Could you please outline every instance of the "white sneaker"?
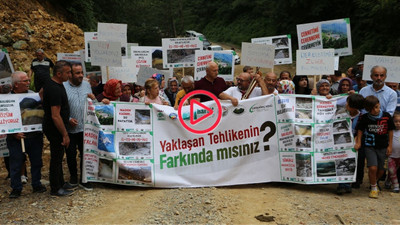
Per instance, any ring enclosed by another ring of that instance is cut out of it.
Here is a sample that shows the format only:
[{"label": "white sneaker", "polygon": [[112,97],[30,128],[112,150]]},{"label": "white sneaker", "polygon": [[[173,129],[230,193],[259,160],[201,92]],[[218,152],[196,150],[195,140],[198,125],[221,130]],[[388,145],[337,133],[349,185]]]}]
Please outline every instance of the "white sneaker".
[{"label": "white sneaker", "polygon": [[27,184],[28,182],[28,177],[27,177],[23,175],[22,174],[21,179],[22,184]]}]

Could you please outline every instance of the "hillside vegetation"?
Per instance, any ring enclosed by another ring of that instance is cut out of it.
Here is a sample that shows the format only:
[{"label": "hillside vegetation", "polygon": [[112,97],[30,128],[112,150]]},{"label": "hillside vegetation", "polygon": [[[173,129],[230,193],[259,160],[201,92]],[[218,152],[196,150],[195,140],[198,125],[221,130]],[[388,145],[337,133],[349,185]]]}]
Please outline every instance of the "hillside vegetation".
[{"label": "hillside vegetation", "polygon": [[139,1],[117,0],[74,0],[70,1],[48,0],[53,3],[57,4],[67,10],[71,20],[85,31],[91,31],[96,30],[97,21],[103,22],[128,23],[128,42],[136,42],[142,45],[160,45],[163,37],[183,36],[185,30],[195,30],[204,34],[211,40],[217,42],[231,43],[240,46],[242,42],[250,42],[250,38],[287,34],[291,34],[293,49],[297,49],[297,40],[296,25],[298,24],[345,18],[350,18],[352,33],[353,56],[341,57],[341,67],[344,68],[363,59],[364,54],[399,56],[400,52],[400,37],[398,32],[400,17],[400,1],[394,0],[338,0],[332,1],[300,0],[296,1],[286,0],[256,0],[252,1],[244,0],[216,0],[212,1],[202,0],[193,1],[187,0],[145,0]]}]

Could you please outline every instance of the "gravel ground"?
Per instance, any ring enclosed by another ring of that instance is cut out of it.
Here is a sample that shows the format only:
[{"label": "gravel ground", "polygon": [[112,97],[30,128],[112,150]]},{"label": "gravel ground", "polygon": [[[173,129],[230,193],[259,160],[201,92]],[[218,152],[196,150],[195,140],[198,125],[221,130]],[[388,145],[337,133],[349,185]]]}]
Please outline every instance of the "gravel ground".
[{"label": "gravel ground", "polygon": [[[73,196],[65,197],[54,197],[49,194],[48,172],[49,152],[47,149],[44,154],[43,183],[48,189],[46,193],[33,193],[29,184],[25,185],[21,198],[9,200],[8,196],[11,191],[9,180],[4,179],[7,174],[1,161],[0,166],[0,224],[148,224],[303,224],[400,224],[400,194],[391,193],[390,190],[383,190],[378,199],[368,199],[368,185],[366,179],[361,189],[353,189],[353,193],[340,196],[335,194],[336,185],[307,185],[280,183],[270,183],[243,185],[224,187],[173,189],[163,189],[132,187],[95,183],[93,191],[88,192],[81,189],[76,190]],[[64,161],[64,173],[68,175],[68,170]]]}]

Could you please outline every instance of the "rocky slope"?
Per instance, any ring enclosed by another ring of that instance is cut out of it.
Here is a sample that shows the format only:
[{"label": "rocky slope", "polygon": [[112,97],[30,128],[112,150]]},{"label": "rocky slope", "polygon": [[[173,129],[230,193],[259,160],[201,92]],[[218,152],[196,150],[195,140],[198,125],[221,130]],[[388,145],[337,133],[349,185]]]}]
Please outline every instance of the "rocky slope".
[{"label": "rocky slope", "polygon": [[73,52],[84,48],[84,37],[83,32],[80,28],[73,24],[69,23],[63,18],[59,16],[53,16],[36,0],[9,0],[5,1],[0,1],[0,49],[7,49],[15,70],[19,70],[28,71],[36,49],[41,48],[44,50],[47,57],[56,62],[56,53],[67,52]]}]

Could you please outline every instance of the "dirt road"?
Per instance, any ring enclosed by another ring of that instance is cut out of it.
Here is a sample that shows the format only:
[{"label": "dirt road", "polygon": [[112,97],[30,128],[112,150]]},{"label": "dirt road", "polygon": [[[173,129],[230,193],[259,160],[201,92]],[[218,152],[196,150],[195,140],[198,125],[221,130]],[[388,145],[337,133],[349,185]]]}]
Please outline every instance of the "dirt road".
[{"label": "dirt road", "polygon": [[[304,185],[281,183],[270,183],[224,187],[176,189],[164,189],[129,187],[96,183],[93,191],[89,192],[79,189],[71,197],[57,198],[51,197],[48,192],[41,194],[32,194],[30,185],[25,185],[22,196],[16,200],[7,198],[10,192],[9,181],[4,179],[7,174],[1,162],[0,173],[0,224],[35,224],[46,223],[53,224],[57,223],[90,224],[207,224],[260,224],[264,223],[254,217],[268,221],[272,224],[370,224],[400,224],[400,194],[392,193],[388,190],[384,190],[377,200],[368,198],[368,188],[365,180],[361,189],[354,189],[352,194],[346,194],[341,196],[335,195],[336,185]],[[48,189],[48,165],[49,153],[47,149],[44,156],[43,180]],[[68,173],[67,168],[63,170]]]}]

